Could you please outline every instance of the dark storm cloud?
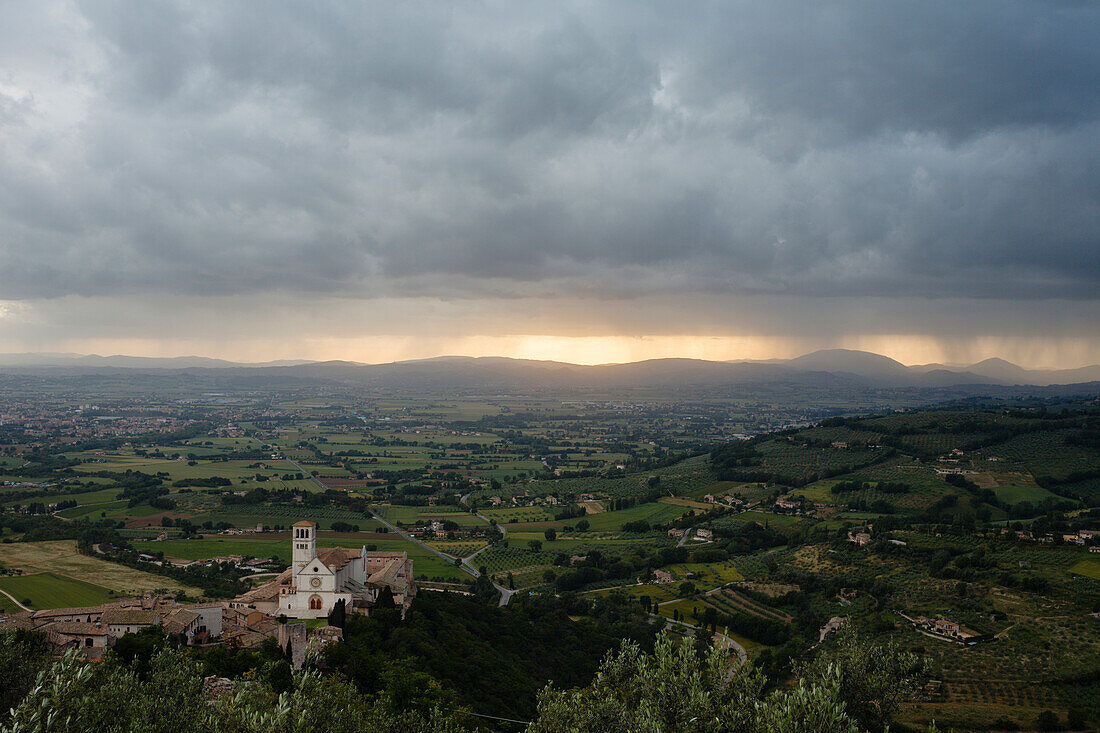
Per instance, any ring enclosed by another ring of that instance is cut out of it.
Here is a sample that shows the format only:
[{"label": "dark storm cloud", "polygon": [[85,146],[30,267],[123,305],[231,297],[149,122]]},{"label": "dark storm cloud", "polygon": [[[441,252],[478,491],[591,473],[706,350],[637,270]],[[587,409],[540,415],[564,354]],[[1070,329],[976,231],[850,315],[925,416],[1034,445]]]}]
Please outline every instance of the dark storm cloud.
[{"label": "dark storm cloud", "polygon": [[585,294],[618,297],[653,291],[846,295],[1094,298],[1100,274],[1100,5],[1050,2],[777,2],[766,3],[610,4],[259,3],[30,3],[4,6],[0,37],[0,298],[148,293],[327,292],[359,297],[399,294]]}]

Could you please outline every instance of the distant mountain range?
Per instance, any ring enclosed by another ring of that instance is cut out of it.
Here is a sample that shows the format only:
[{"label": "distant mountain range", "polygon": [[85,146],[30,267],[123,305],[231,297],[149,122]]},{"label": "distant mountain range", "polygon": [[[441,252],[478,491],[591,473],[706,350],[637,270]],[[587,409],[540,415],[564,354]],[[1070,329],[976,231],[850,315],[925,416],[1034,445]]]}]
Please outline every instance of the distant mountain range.
[{"label": "distant mountain range", "polygon": [[247,364],[212,358],[193,356],[173,357],[169,358],[139,357],[120,355],[105,356],[68,353],[15,353],[11,354],[0,354],[0,367],[103,367],[149,369],[221,368],[248,367],[290,366],[312,363],[306,360],[284,360]]},{"label": "distant mountain range", "polygon": [[1100,381],[1100,365],[1064,370],[1029,370],[1000,359],[989,359],[966,366],[935,364],[908,366],[879,354],[832,348],[785,360],[719,362],[694,359],[656,359],[630,363],[587,366],[560,362],[491,357],[450,356],[382,364],[367,364],[345,361],[314,362],[289,360],[258,363],[240,363],[194,356],[169,358],[64,354],[0,354],[0,373],[102,374],[126,370],[218,373],[240,377],[283,377],[327,380],[381,388],[451,388],[514,389],[574,387],[662,387],[781,383],[797,384],[887,387],[950,387],[964,385],[1066,385]]}]

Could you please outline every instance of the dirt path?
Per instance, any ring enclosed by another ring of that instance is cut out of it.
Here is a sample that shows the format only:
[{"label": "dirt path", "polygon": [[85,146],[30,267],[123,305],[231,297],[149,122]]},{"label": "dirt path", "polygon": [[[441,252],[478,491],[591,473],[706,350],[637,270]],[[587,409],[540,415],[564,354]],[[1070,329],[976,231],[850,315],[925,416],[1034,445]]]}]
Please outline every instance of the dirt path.
[{"label": "dirt path", "polygon": [[0,588],[0,594],[2,594],[8,598],[13,602],[21,609],[28,612],[34,610],[27,607],[20,603],[16,598],[6,591]]}]

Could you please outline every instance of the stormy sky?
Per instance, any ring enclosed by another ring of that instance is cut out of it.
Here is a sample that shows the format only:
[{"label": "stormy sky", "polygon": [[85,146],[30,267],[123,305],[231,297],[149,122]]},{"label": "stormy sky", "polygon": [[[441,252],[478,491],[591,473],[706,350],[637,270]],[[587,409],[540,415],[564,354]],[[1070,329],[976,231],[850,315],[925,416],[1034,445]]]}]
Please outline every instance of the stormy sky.
[{"label": "stormy sky", "polygon": [[791,356],[822,347],[868,348],[913,363],[1004,357],[1032,367],[1100,363],[1100,5],[1093,2],[868,1],[451,3],[247,2],[214,3],[11,0],[0,4],[0,351],[69,351],[164,356],[195,353],[249,361],[283,358],[388,360],[450,353],[497,354],[593,363],[675,355],[728,359]]}]

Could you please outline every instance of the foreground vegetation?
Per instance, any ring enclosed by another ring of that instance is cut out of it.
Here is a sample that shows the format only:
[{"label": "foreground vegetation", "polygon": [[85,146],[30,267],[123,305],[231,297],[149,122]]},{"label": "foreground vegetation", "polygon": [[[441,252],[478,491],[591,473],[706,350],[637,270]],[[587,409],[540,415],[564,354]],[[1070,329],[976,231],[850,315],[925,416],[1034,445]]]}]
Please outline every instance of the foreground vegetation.
[{"label": "foreground vegetation", "polygon": [[[441,732],[490,728],[504,721],[480,720],[448,701],[432,677],[401,666],[384,677],[384,686],[375,694],[363,695],[351,683],[313,669],[291,671],[286,660],[270,659],[255,675],[246,675],[212,705],[203,685],[203,663],[191,655],[163,644],[149,648],[144,658],[113,653],[100,663],[87,663],[75,652],[48,666],[31,682],[30,670],[47,659],[33,638],[0,634],[0,668],[5,669],[5,695],[15,703],[0,730],[76,733],[107,731],[315,731],[320,730]],[[888,649],[873,650],[848,637],[808,667],[793,689],[768,691],[764,676],[750,666],[736,667],[724,650],[680,643],[663,633],[651,655],[629,641],[606,657],[592,684],[563,692],[547,686],[539,695],[537,714],[527,726],[532,732],[609,730],[622,732],[727,731],[769,732],[832,731],[847,733],[884,730],[897,706],[899,695],[920,671],[915,659]]]}]

